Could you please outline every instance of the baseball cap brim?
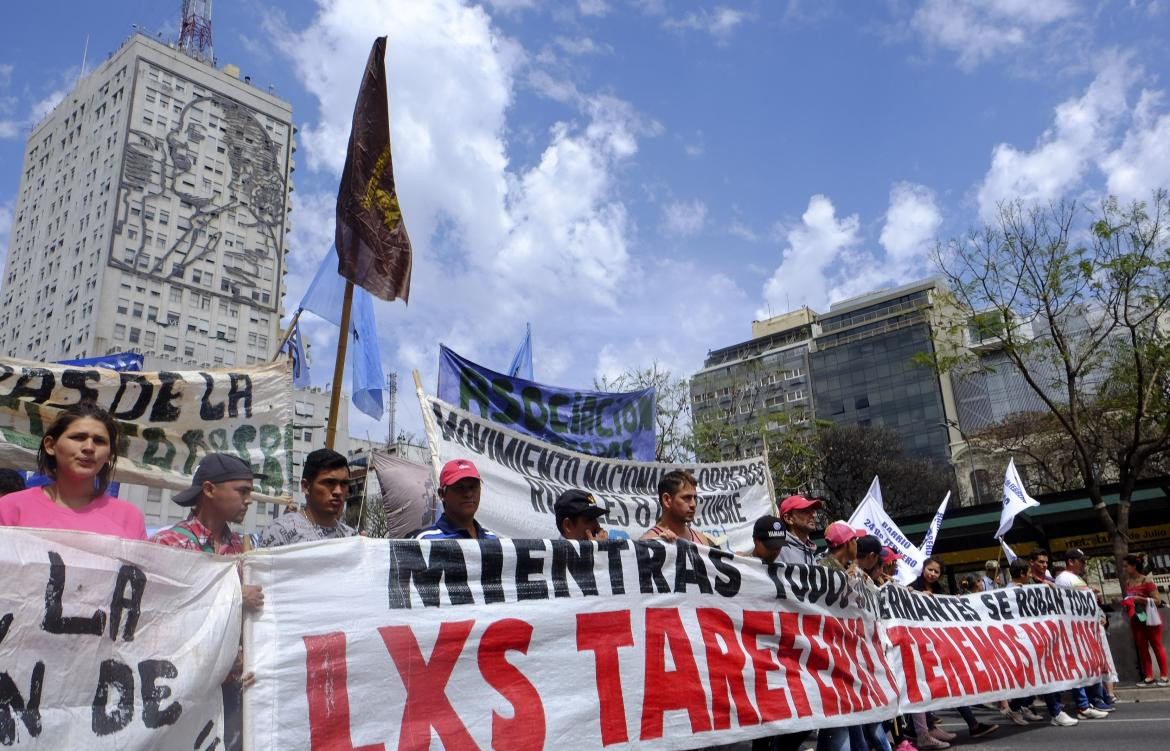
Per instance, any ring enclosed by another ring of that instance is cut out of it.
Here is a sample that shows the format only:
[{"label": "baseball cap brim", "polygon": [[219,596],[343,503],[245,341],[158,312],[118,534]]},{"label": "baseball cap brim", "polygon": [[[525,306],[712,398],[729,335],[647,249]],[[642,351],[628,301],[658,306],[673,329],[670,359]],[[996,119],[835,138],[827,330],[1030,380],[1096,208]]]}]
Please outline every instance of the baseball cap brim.
[{"label": "baseball cap brim", "polygon": [[194,505],[198,499],[202,491],[202,484],[197,485],[193,485],[172,496],[172,501],[179,506],[189,507]]}]

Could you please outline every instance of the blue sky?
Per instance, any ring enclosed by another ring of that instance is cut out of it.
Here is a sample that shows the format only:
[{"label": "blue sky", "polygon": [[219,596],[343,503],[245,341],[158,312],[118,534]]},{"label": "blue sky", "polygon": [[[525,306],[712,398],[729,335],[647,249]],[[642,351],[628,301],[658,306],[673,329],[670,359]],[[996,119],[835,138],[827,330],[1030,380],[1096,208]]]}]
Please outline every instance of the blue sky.
[{"label": "blue sky", "polygon": [[[332,236],[332,210],[356,88],[373,35],[388,34],[394,156],[401,203],[416,252],[411,304],[378,304],[383,363],[407,385],[414,367],[433,385],[440,341],[484,365],[505,368],[529,320],[533,324],[536,378],[563,386],[589,386],[596,376],[658,362],[682,375],[699,368],[707,350],[749,338],[751,320],[805,304],[824,311],[832,300],[927,275],[935,239],[960,235],[987,218],[1004,198],[1043,201],[1065,196],[1091,203],[1108,193],[1137,199],[1170,182],[1170,5],[1162,1],[1008,0],[670,2],[666,0],[490,0],[478,5],[452,0],[240,0],[214,4],[215,54],[292,102],[298,140],[287,308],[295,306]],[[114,50],[136,24],[173,39],[178,30],[178,2],[119,0],[98,4],[46,0],[9,7],[0,34],[0,237],[7,238],[27,129],[78,75],[87,38],[91,64]],[[325,323],[309,326],[315,383],[330,379],[333,336]],[[417,428],[418,413],[408,387],[399,402],[399,424]],[[382,435],[384,426],[356,417],[352,433]]]}]

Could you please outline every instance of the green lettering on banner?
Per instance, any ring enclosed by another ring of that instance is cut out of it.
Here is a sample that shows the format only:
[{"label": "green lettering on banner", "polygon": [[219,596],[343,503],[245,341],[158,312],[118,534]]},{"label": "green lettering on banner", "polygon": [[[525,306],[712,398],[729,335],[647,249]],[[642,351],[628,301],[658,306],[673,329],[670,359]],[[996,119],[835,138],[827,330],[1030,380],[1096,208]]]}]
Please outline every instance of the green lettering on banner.
[{"label": "green lettering on banner", "polygon": [[460,408],[470,411],[470,406],[473,401],[478,405],[480,415],[485,416],[489,414],[490,408],[490,401],[487,393],[489,386],[486,380],[479,374],[466,369],[459,369],[459,376]]},{"label": "green lettering on banner", "polygon": [[643,431],[647,430],[651,430],[655,428],[653,417],[655,399],[652,395],[640,398],[639,402],[641,417],[639,429]]},{"label": "green lettering on banner", "polygon": [[[154,466],[167,471],[171,470],[176,456],[176,448],[166,437],[166,432],[159,428],[148,428],[143,431],[143,438],[148,442],[141,461],[147,465]],[[161,445],[165,445],[164,454],[160,457],[158,453]]]},{"label": "green lettering on banner", "polygon": [[131,449],[131,439],[139,436],[138,424],[118,421],[119,447],[119,456],[129,456]]},{"label": "green lettering on banner", "polygon": [[44,426],[41,414],[41,409],[40,405],[33,402],[25,402],[24,407],[29,420],[29,433],[40,439],[44,434]]},{"label": "green lettering on banner", "polygon": [[281,466],[276,454],[282,447],[287,432],[288,441],[291,445],[291,427],[284,431],[272,425],[262,425],[259,432],[259,445],[262,455],[260,472],[268,477],[263,482],[262,487],[275,490],[277,495],[284,490],[286,479],[288,475]]},{"label": "green lettering on banner", "polygon": [[182,436],[182,440],[187,449],[187,458],[184,464],[183,471],[184,475],[192,475],[202,453],[210,453],[209,447],[205,440],[204,430],[200,429],[192,429],[184,432]]},{"label": "green lettering on banner", "polygon": [[208,433],[208,442],[213,452],[224,453],[230,453],[230,447],[228,443],[228,438],[226,428],[217,428]]},{"label": "green lettering on banner", "polygon": [[614,432],[605,426],[604,421],[606,409],[613,400],[604,397],[603,399],[598,400],[596,416],[597,415],[596,425],[597,433],[599,436],[609,437],[613,436]]},{"label": "green lettering on banner", "polygon": [[[521,393],[524,405],[524,424],[527,429],[535,432],[543,430],[548,418],[548,412],[543,402],[543,395],[538,388],[530,386],[523,389]],[[539,409],[539,414],[534,413],[533,408],[534,403]]]},{"label": "green lettering on banner", "polygon": [[519,422],[524,416],[519,402],[513,396],[511,392],[511,381],[504,379],[495,379],[491,385],[492,390],[505,403],[504,412],[492,412],[490,419],[494,421],[506,424],[513,424]]},{"label": "green lettering on banner", "polygon": [[246,424],[236,427],[232,435],[232,443],[236,453],[241,459],[250,464],[250,445],[257,437],[257,429],[251,425]]},{"label": "green lettering on banner", "polygon": [[557,411],[559,407],[563,407],[569,405],[571,400],[563,394],[553,394],[549,400],[549,424],[553,431],[558,432],[565,432],[568,428],[568,424],[562,419]]}]

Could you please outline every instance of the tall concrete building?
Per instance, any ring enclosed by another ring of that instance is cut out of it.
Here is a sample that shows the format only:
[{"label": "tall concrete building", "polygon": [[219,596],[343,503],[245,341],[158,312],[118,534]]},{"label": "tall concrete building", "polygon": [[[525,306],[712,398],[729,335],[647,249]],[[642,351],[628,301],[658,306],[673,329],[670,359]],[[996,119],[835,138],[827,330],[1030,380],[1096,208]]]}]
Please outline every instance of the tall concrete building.
[{"label": "tall concrete building", "polygon": [[802,309],[761,321],[752,321],[752,339],[708,352],[703,368],[691,378],[692,413],[701,460],[713,460],[740,458],[762,454],[764,433],[812,427],[813,397],[809,379],[809,346],[815,330],[815,312],[807,308]]},{"label": "tall concrete building", "polygon": [[146,369],[242,365],[271,359],[276,341],[282,303],[294,133],[289,103],[255,87],[233,65],[218,69],[159,42],[136,33],[73,89],[28,137],[0,297],[0,352],[25,359],[51,361],[133,350],[144,354]]},{"label": "tall concrete building", "polygon": [[[283,294],[294,132],[290,104],[255,87],[230,64],[220,69],[137,33],[76,85],[28,137],[0,294],[0,353],[24,359],[49,362],[132,350],[143,354],[147,370],[244,365],[271,360],[277,340]],[[169,502],[171,491],[124,485],[122,496],[142,507],[151,527],[171,523],[187,512]],[[243,528],[255,529],[279,510],[268,504],[253,504]],[[297,441],[316,431],[301,427]]]}]

